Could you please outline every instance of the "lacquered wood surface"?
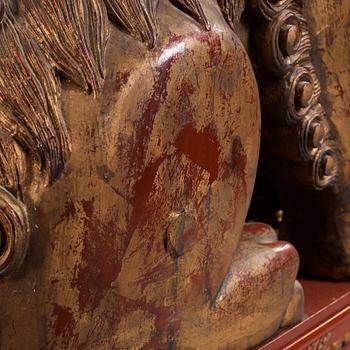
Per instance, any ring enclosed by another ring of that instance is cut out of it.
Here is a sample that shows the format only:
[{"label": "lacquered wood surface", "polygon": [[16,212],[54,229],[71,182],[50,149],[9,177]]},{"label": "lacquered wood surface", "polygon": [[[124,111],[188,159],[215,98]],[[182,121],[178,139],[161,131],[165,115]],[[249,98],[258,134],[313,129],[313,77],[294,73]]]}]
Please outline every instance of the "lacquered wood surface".
[{"label": "lacquered wood surface", "polygon": [[304,288],[305,296],[305,317],[304,321],[296,326],[283,331],[273,338],[256,348],[258,350],[280,350],[284,349],[289,350],[295,350],[328,349],[332,350],[345,349],[350,349],[350,341],[346,346],[345,336],[349,337],[350,329],[350,282],[336,282],[322,281],[303,279],[301,282]]}]

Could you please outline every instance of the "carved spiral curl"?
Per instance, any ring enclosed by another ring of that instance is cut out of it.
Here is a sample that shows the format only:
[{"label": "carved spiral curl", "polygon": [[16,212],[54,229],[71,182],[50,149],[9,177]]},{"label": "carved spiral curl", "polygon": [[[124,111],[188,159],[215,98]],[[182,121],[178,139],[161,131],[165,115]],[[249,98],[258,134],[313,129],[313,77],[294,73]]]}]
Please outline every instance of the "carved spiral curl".
[{"label": "carved spiral curl", "polygon": [[297,60],[300,56],[300,48],[302,40],[302,31],[299,23],[298,18],[294,12],[287,10],[283,11],[270,22],[269,23],[265,31],[265,43],[266,47],[263,51],[267,57],[265,61],[269,62],[268,68],[272,74],[279,76],[284,75]]},{"label": "carved spiral curl", "polygon": [[4,276],[20,267],[26,254],[29,241],[29,226],[26,211],[22,203],[18,201],[15,197],[2,187],[0,187],[0,276]]},{"label": "carved spiral curl", "polygon": [[325,141],[330,138],[331,131],[331,127],[328,120],[326,118],[323,108],[319,104],[314,108],[310,112],[302,121],[299,128],[299,146],[302,157],[306,161],[310,160],[315,157],[318,150]]},{"label": "carved spiral curl", "polygon": [[291,72],[286,79],[287,88],[286,86],[287,101],[288,111],[287,122],[292,123],[297,122],[301,120],[307,115],[316,101],[314,91],[314,83],[312,75],[310,74],[308,70],[302,67],[295,67]]},{"label": "carved spiral curl", "polygon": [[336,183],[341,173],[341,164],[340,160],[339,151],[335,143],[331,142],[326,142],[319,148],[315,156],[313,167],[313,182],[316,189],[321,190],[327,187],[332,183]]}]

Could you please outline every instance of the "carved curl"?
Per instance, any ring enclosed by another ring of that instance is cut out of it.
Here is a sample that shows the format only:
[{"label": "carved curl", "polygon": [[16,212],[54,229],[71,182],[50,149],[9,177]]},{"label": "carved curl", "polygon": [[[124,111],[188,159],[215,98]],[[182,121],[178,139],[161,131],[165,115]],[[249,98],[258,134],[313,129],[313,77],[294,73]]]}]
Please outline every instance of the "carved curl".
[{"label": "carved curl", "polygon": [[0,276],[5,275],[15,270],[20,267],[25,257],[29,240],[29,227],[25,207],[18,200],[2,187],[0,187]]},{"label": "carved curl", "polygon": [[317,152],[320,146],[328,140],[332,138],[331,131],[331,126],[328,120],[325,115],[324,111],[321,105],[317,104],[300,123],[298,134],[299,134],[299,146],[302,157],[306,161],[312,160]]},{"label": "carved curl", "polygon": [[316,153],[313,165],[313,180],[315,188],[320,190],[326,187],[331,183],[337,183],[342,173],[341,160],[340,162],[341,157],[339,154],[339,150],[336,144],[330,140],[323,143]]},{"label": "carved curl", "polygon": [[20,198],[21,194],[19,185],[21,182],[20,174],[23,174],[23,164],[18,148],[13,140],[4,137],[0,137],[0,179],[2,186],[0,186],[0,276],[6,275],[20,267],[24,259],[27,249],[29,241],[29,228],[26,210],[21,201],[16,198],[13,194]]},{"label": "carved curl", "polygon": [[[288,123],[298,122],[308,114],[317,101],[314,91],[314,83],[313,78],[309,71],[303,67],[299,66],[293,68],[286,78],[286,88],[288,113],[287,120]],[[303,91],[308,89],[307,93]]]}]

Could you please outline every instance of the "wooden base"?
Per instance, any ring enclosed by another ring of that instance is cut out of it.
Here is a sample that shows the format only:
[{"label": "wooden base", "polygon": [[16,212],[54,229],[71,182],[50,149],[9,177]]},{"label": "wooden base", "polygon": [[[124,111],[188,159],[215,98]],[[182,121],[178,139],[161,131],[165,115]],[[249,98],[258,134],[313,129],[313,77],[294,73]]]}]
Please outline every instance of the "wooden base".
[{"label": "wooden base", "polygon": [[258,350],[278,350],[282,349],[295,350],[324,350],[322,349],[336,350],[341,349],[350,350],[350,282],[345,282],[341,283],[310,280],[300,280],[304,288],[305,296],[305,318],[303,322],[295,326],[280,332],[273,338],[256,348]]}]

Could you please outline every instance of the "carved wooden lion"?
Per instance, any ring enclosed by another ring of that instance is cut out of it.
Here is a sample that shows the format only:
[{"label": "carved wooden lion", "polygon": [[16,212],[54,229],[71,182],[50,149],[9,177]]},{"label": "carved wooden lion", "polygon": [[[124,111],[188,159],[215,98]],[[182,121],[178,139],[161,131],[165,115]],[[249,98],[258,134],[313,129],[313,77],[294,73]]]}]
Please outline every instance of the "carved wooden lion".
[{"label": "carved wooden lion", "polygon": [[245,349],[272,335],[279,327],[297,321],[302,314],[302,291],[295,281],[299,257],[290,243],[278,242],[274,232],[267,226],[260,224],[244,225],[256,173],[260,136],[260,107],[258,89],[250,61],[239,36],[244,1],[226,0],[159,0],[24,0],[16,1],[0,0],[0,95],[1,245],[0,272],[5,276],[0,283],[1,334],[0,347],[6,349],[44,348],[53,349]]}]

